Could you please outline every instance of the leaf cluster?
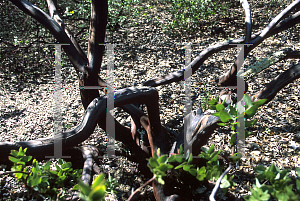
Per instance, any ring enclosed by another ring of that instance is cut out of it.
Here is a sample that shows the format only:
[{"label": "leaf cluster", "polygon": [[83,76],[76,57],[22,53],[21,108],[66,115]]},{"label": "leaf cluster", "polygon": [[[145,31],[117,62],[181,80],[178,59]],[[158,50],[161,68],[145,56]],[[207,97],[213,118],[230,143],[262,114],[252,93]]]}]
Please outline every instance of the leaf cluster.
[{"label": "leaf cluster", "polygon": [[77,190],[80,188],[81,191],[80,196],[81,199],[87,201],[100,201],[104,200],[106,192],[106,182],[104,176],[104,174],[102,173],[96,177],[91,186],[88,186],[90,185],[83,183],[80,179],[77,185],[75,185],[73,189]]},{"label": "leaf cluster", "polygon": [[[268,99],[262,99],[255,102],[252,102],[250,97],[246,94],[245,94],[243,99],[245,104],[245,112],[241,114],[238,114],[237,110],[234,106],[230,105],[229,105],[225,108],[224,104],[225,100],[221,103],[218,102],[219,97],[210,101],[209,102],[210,107],[208,107],[212,110],[216,110],[217,112],[212,115],[219,117],[222,122],[223,123],[218,123],[218,125],[223,126],[231,126],[231,131],[232,129],[233,133],[231,136],[230,142],[229,142],[232,146],[236,144],[236,141],[237,135],[241,134],[239,133],[234,131],[238,129],[237,128],[242,126],[238,120],[240,119],[245,122],[244,123],[245,128],[246,127],[250,127],[257,123],[257,119],[250,120],[248,120],[254,116],[260,106],[264,104],[267,100]],[[245,138],[249,137],[251,133],[250,131],[245,130]],[[243,120],[246,119],[245,121]]]},{"label": "leaf cluster", "polygon": [[[196,177],[200,181],[209,180],[213,181],[217,180],[222,173],[224,167],[219,165],[218,156],[220,153],[220,151],[214,151],[214,143],[207,151],[204,147],[199,157],[203,158],[207,160],[206,166],[198,167],[193,163],[193,156],[188,151],[185,155],[181,144],[177,154],[173,154],[169,156],[165,155],[160,156],[160,151],[158,148],[158,154],[154,153],[154,156],[148,159],[148,166],[153,173],[157,180],[160,184],[164,185],[165,183],[163,179],[167,174],[165,173],[169,170],[176,171],[182,170],[187,172]],[[227,177],[227,176],[222,179],[221,188],[226,191],[229,187],[231,187],[236,184],[232,180],[233,177]]]},{"label": "leaf cluster", "polygon": [[[39,165],[38,161],[35,159],[32,160],[32,166],[26,166],[26,163],[30,162],[33,156],[26,156],[27,147],[23,150],[21,146],[18,151],[14,150],[10,151],[12,156],[9,156],[9,160],[13,163],[12,171],[16,171],[15,176],[19,182],[23,183],[29,192],[39,195],[45,196],[52,199],[56,199],[63,200],[65,195],[65,187],[72,185],[72,187],[81,176],[82,170],[75,170],[70,166],[72,166],[71,162],[65,162],[61,159],[58,160],[58,164],[55,164],[55,168],[53,171],[50,167],[52,162],[48,161],[45,165]],[[56,196],[59,194],[59,197]]]},{"label": "leaf cluster", "polygon": [[255,179],[256,183],[251,190],[252,194],[244,197],[246,201],[265,201],[269,200],[271,196],[279,201],[294,201],[299,200],[300,196],[300,178],[299,180],[300,173],[300,169],[296,168],[298,179],[296,179],[296,184],[295,193],[293,190],[293,184],[291,184],[292,179],[288,177],[289,169],[281,170],[272,163],[271,166],[267,167],[260,165],[254,168],[254,171],[258,173],[257,177]]}]

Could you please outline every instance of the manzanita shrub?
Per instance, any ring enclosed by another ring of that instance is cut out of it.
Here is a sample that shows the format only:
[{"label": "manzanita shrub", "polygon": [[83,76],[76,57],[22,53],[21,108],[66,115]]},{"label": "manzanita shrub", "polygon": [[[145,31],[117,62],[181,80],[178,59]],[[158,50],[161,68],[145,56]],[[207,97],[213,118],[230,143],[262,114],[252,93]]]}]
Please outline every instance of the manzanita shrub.
[{"label": "manzanita shrub", "polygon": [[244,197],[246,201],[268,201],[271,197],[279,201],[300,201],[300,178],[299,180],[300,173],[300,169],[296,167],[296,170],[298,177],[296,180],[296,184],[297,185],[293,186],[292,181],[288,176],[290,169],[281,170],[272,163],[269,167],[266,168],[262,165],[255,167],[254,170],[258,174],[255,179],[256,183],[251,190],[252,194]]},{"label": "manzanita shrub", "polygon": [[[219,97],[210,101],[209,102],[210,107],[208,107],[212,110],[216,110],[217,112],[212,115],[217,116],[218,116],[222,122],[223,123],[218,123],[218,125],[223,126],[231,126],[231,129],[233,132],[232,136],[231,134],[230,145],[232,146],[236,145],[236,141],[237,135],[241,134],[235,131],[238,129],[236,128],[241,126],[239,121],[236,121],[240,118],[245,119],[245,124],[243,125],[247,128],[252,126],[256,124],[257,123],[257,119],[250,120],[256,113],[259,107],[264,104],[267,100],[268,99],[262,99],[255,102],[252,102],[250,97],[246,94],[245,94],[243,99],[245,104],[245,112],[241,114],[238,115],[238,113],[235,107],[231,105],[229,105],[225,108],[224,104],[225,100],[221,105],[219,102]],[[245,138],[249,137],[251,133],[250,131],[244,130]]]},{"label": "manzanita shrub", "polygon": [[[12,150],[9,159],[13,164],[11,169],[18,182],[22,182],[27,190],[31,198],[41,199],[43,200],[47,199],[54,200],[65,200],[68,195],[64,192],[67,188],[76,191],[80,191],[79,195],[82,200],[89,201],[96,201],[105,200],[105,195],[116,193],[115,188],[119,185],[116,179],[112,178],[109,174],[108,181],[106,181],[103,174],[98,175],[94,180],[91,186],[85,184],[81,181],[82,169],[79,170],[71,168],[71,162],[65,162],[61,159],[58,159],[57,164],[51,164],[51,161],[45,162],[47,163],[41,166],[36,159],[32,159],[32,156],[26,156],[27,147],[23,150],[21,146],[18,151]],[[25,165],[32,160],[32,164],[31,166]]]},{"label": "manzanita shrub", "polygon": [[104,176],[104,174],[99,174],[94,180],[91,186],[88,186],[90,185],[83,183],[80,179],[77,185],[75,185],[73,189],[78,190],[79,190],[80,187],[80,197],[82,200],[89,201],[100,201],[104,200],[106,193],[106,182]]},{"label": "manzanita shrub", "polygon": [[[154,153],[154,156],[148,159],[148,166],[153,173],[158,182],[163,185],[165,184],[163,177],[167,176],[167,171],[170,170],[174,171],[178,171],[182,169],[187,172],[194,176],[200,181],[208,180],[211,181],[216,181],[222,173],[224,167],[219,165],[218,156],[220,153],[220,151],[214,151],[214,143],[208,150],[204,148],[200,155],[198,156],[207,160],[206,165],[207,166],[197,167],[193,164],[192,165],[193,160],[193,156],[187,152],[185,155],[183,149],[182,144],[177,154],[173,154],[169,156],[165,154],[160,156],[160,149],[158,149],[158,153]],[[228,189],[236,184],[232,181],[233,176],[227,177],[222,178],[221,187],[225,193]]]},{"label": "manzanita shrub", "polygon": [[51,162],[49,161],[42,165],[35,159],[32,160],[32,166],[26,166],[26,163],[30,162],[33,156],[26,156],[27,147],[23,150],[21,146],[18,151],[14,150],[10,151],[12,156],[9,156],[9,160],[13,163],[12,171],[15,172],[15,176],[18,182],[22,182],[25,186],[29,193],[37,198],[48,198],[53,199],[64,200],[65,196],[65,189],[74,186],[77,182],[77,181],[81,176],[83,170],[75,170],[70,166],[72,166],[71,162],[65,162],[61,159],[58,159],[58,163],[55,165],[55,169],[51,169]]}]

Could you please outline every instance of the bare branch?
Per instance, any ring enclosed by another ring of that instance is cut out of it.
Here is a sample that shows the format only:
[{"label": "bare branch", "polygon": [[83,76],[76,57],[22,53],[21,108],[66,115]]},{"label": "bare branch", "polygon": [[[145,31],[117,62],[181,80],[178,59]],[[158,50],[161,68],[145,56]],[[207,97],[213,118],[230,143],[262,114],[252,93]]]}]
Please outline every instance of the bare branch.
[{"label": "bare branch", "polygon": [[[62,149],[65,150],[73,147],[77,145],[88,138],[93,131],[98,121],[105,119],[106,109],[106,105],[107,101],[106,97],[98,97],[92,101],[86,110],[81,123],[77,127],[70,131],[62,132]],[[153,88],[145,87],[139,89],[131,87],[126,89],[116,90],[115,95],[115,107],[118,107],[132,103],[142,103],[146,104],[149,118],[149,123],[155,138],[161,138],[159,136],[161,129],[158,108],[158,104],[152,104],[158,100],[158,95],[157,91]],[[0,150],[2,154],[0,156],[0,161],[2,160],[6,161],[11,149],[12,150],[18,150],[21,146],[28,149],[27,154],[34,156],[44,156],[47,154],[53,154],[54,148],[54,142],[60,139],[55,139],[52,137],[47,138],[41,138],[39,139],[21,142],[0,142]],[[130,141],[130,138],[126,140]]]},{"label": "bare branch", "polygon": [[[266,28],[262,30],[258,37],[255,38],[248,43],[253,44],[247,47],[248,46],[245,46],[244,53],[244,58],[246,58],[250,51],[256,47],[264,40],[270,36],[276,34],[278,29],[275,31],[273,31],[277,26],[282,19],[283,19],[295,8],[299,7],[300,5],[300,0],[296,0],[275,17],[269,24]],[[228,72],[223,75],[219,77],[219,85],[224,86],[236,86],[236,82],[237,64],[238,61],[236,60],[231,68]],[[300,22],[299,21],[295,21],[295,24]],[[288,19],[292,20],[292,17]]]},{"label": "bare branch", "polygon": [[288,84],[292,82],[296,79],[300,78],[300,64],[298,64],[293,66],[281,74],[275,79],[271,82],[261,91],[252,97],[252,100],[257,101],[255,100],[262,99],[268,99],[268,100],[265,104],[272,100],[274,98],[278,91],[279,91],[283,88]]},{"label": "bare branch", "polygon": [[251,39],[252,22],[251,21],[251,12],[249,4],[247,0],[241,0],[241,2],[245,12],[245,18],[246,30],[246,34],[244,43],[249,43]]},{"label": "bare branch", "polygon": [[282,60],[284,60],[290,58],[300,58],[300,51],[293,51],[289,48],[284,50],[276,52],[266,58],[264,58],[257,62],[252,65],[245,70],[246,71],[242,70],[237,73],[237,76],[243,77],[244,80],[248,80],[249,79],[260,72],[264,69]]},{"label": "bare branch", "polygon": [[84,161],[83,169],[82,174],[82,178],[83,183],[88,184],[90,185],[92,180],[92,169],[94,161],[94,159],[93,158],[98,156],[98,150],[92,146],[82,146],[81,149],[83,155]]},{"label": "bare branch", "polygon": [[83,59],[80,54],[77,50],[72,42],[65,32],[63,28],[48,15],[43,11],[39,8],[32,4],[24,0],[12,0],[10,1],[14,4],[25,13],[31,16],[36,20],[41,23],[44,27],[48,29],[59,42],[63,44],[71,44],[69,45],[64,45],[63,47],[70,60],[76,69],[81,72],[86,73],[88,71],[84,68],[88,65],[86,59]]},{"label": "bare branch", "polygon": [[229,163],[229,166],[222,174],[218,179],[216,183],[214,188],[213,189],[209,198],[210,201],[215,201],[215,198],[214,198],[217,191],[221,183],[221,181],[225,175],[229,172],[232,167],[231,163]]},{"label": "bare branch", "polygon": [[[245,47],[245,58],[250,51],[259,45],[261,41],[279,32],[288,29],[296,24],[300,23],[300,11],[294,14],[290,18],[285,19],[278,23],[278,20],[283,18],[285,16],[294,8],[299,5],[299,3],[291,7],[290,6],[279,14],[279,16],[276,21],[272,20],[272,21],[264,30],[265,34],[261,31],[251,35],[251,41],[249,42],[254,44],[248,47]],[[209,47],[202,51],[189,65],[192,65],[192,73],[199,69],[205,60],[213,54],[218,52],[222,50],[226,50],[235,46],[230,44],[239,44],[245,41],[245,36],[237,39],[231,40],[217,44],[211,47]],[[143,85],[146,86],[150,86],[154,87],[162,85],[180,81],[184,79],[184,72],[187,67],[186,68],[170,74],[161,77],[146,81]],[[226,85],[233,86],[237,86],[231,83],[237,80],[232,78],[236,75],[236,60],[234,66],[224,75],[219,78],[219,84],[223,86]],[[277,25],[272,30],[268,29],[274,26],[272,25]]]},{"label": "bare branch", "polygon": [[[268,25],[265,29],[263,29],[261,34],[256,38],[252,41],[251,42],[251,43],[256,44],[258,43],[259,44],[265,39],[269,36],[269,34],[276,26],[278,24],[290,13],[293,9],[298,8],[300,7],[300,0],[296,0],[276,16]],[[250,50],[251,50],[255,47],[250,46]],[[274,35],[274,33],[271,34]]]},{"label": "bare branch", "polygon": [[127,201],[131,201],[137,198],[135,197],[138,196],[140,193],[141,189],[148,185],[150,183],[155,179],[155,176],[152,177],[152,178],[148,180],[148,181],[133,192],[127,200]]},{"label": "bare branch", "polygon": [[90,27],[89,32],[88,53],[88,58],[89,64],[88,68],[90,74],[98,75],[101,66],[103,51],[104,53],[104,43],[106,27],[107,24],[108,6],[107,0],[100,1],[98,0],[92,0],[91,9]]},{"label": "bare branch", "polygon": [[57,0],[47,0],[48,8],[51,18],[55,20],[64,30],[65,32],[68,36],[72,42],[79,54],[81,55],[82,59],[86,61],[87,63],[87,57],[86,55],[81,48],[70,30],[64,23],[60,17],[58,12],[57,9]]}]

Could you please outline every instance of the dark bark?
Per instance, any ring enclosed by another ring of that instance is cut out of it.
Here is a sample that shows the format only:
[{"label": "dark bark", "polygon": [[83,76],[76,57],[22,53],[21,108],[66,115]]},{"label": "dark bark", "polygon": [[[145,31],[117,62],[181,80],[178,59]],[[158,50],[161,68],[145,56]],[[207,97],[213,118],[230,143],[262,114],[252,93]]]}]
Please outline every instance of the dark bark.
[{"label": "dark bark", "polygon": [[261,99],[268,99],[266,103],[265,104],[272,100],[278,92],[288,84],[299,78],[300,78],[300,64],[298,64],[293,66],[281,74],[271,82],[262,90],[256,94],[254,95],[252,99],[256,101],[256,100]]}]

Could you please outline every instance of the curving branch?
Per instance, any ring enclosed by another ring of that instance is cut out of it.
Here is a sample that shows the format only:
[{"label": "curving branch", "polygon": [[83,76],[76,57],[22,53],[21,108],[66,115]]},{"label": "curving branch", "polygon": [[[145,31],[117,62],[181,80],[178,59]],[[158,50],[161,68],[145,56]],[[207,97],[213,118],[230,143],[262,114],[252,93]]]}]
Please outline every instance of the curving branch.
[{"label": "curving branch", "polygon": [[87,65],[87,59],[82,58],[81,54],[76,48],[62,27],[53,19],[47,14],[39,8],[25,0],[9,0],[25,13],[31,16],[49,30],[56,39],[59,42],[63,44],[71,44],[69,45],[63,45],[63,47],[71,62],[73,64],[77,71],[84,73],[87,73],[86,67]]},{"label": "curving branch", "polygon": [[218,179],[216,183],[214,188],[213,189],[211,195],[209,196],[209,200],[211,201],[215,201],[215,198],[214,198],[217,191],[221,183],[221,181],[225,175],[229,172],[232,167],[231,163],[229,163],[229,166],[222,174]]},{"label": "curving branch", "polygon": [[238,77],[243,77],[244,80],[248,80],[249,79],[260,72],[264,69],[280,61],[291,58],[300,58],[300,51],[293,51],[289,48],[276,52],[271,55],[267,56],[269,57],[264,58],[250,66],[244,71],[245,70],[240,70],[237,74]]},{"label": "curving branch", "polygon": [[89,146],[84,145],[86,146],[82,146],[81,149],[84,161],[82,174],[81,181],[82,179],[83,183],[88,184],[90,185],[92,180],[92,169],[94,161],[94,157],[95,159],[98,155],[98,151],[95,147],[88,145]]},{"label": "curving branch", "polygon": [[137,200],[141,190],[143,188],[155,180],[155,176],[152,177],[152,178],[148,180],[148,181],[133,192],[127,200],[128,201],[130,201]]},{"label": "curving branch", "polygon": [[[144,87],[139,89],[131,87],[115,91],[115,107],[118,107],[132,103],[142,103],[146,104],[149,118],[149,126],[152,132],[156,138],[160,138],[161,127],[160,122],[158,108],[158,104],[152,104],[158,101],[158,93],[154,88]],[[88,138],[93,132],[96,125],[98,121],[102,121],[105,119],[106,111],[106,104],[107,100],[106,97],[98,97],[93,100],[89,105],[84,115],[81,123],[77,127],[72,130],[68,131],[62,133],[62,149],[65,150],[73,147],[77,145]],[[0,161],[6,161],[11,149],[12,150],[18,150],[21,146],[28,149],[27,154],[35,157],[49,155],[53,154],[54,150],[54,142],[61,139],[55,139],[51,137],[21,142],[0,142],[0,152],[2,153],[0,156]],[[157,143],[158,146],[163,146],[163,144]],[[163,151],[166,148],[161,147]]]},{"label": "curving branch", "polygon": [[[278,29],[274,31],[272,31],[276,28],[280,28],[276,26],[288,15],[288,14],[292,12],[293,9],[298,8],[300,7],[300,0],[296,0],[281,12],[269,23],[267,27],[263,29],[259,36],[248,42],[253,45],[247,46],[245,46],[244,53],[244,58],[246,58],[250,51],[254,49],[256,47],[264,40],[270,36],[276,34]],[[237,59],[229,71],[223,75],[219,77],[219,82],[218,84],[222,86],[236,86],[237,81],[236,83],[237,64],[238,60]],[[299,23],[299,21],[295,21],[295,23]]]},{"label": "curving branch", "polygon": [[[289,6],[288,12],[287,9],[281,12],[281,17],[276,18],[276,21],[272,20],[272,22],[263,30],[251,35],[251,40],[249,43],[253,45],[245,48],[245,58],[250,51],[256,47],[265,39],[271,36],[289,28],[296,24],[300,23],[300,11],[294,14],[290,17],[279,22],[277,21],[288,14],[291,10],[299,5],[299,0],[298,0],[292,8]],[[240,38],[223,42],[207,48],[202,51],[189,65],[192,69],[192,73],[198,70],[205,60],[213,54],[218,52],[224,50],[235,47],[235,46],[229,44],[239,44],[245,42],[245,36]],[[188,67],[186,68],[170,74],[161,77],[146,81],[143,85],[146,86],[150,86],[154,87],[167,84],[174,82],[178,82],[184,79],[184,72]],[[236,79],[235,79],[237,68],[236,60],[233,66],[226,74],[219,77],[219,85],[224,86],[236,86]],[[277,25],[271,30],[270,30],[274,25]]]},{"label": "curving branch", "polygon": [[[191,66],[192,70],[192,74],[193,73],[198,70],[205,60],[213,54],[219,52],[223,50],[226,50],[230,48],[233,48],[234,46],[229,44],[239,44],[243,42],[245,40],[244,37],[240,38],[219,43],[213,46],[207,48],[202,51],[188,66]],[[154,87],[167,84],[174,82],[178,82],[184,79],[184,73],[187,69],[187,66],[186,68],[178,71],[161,77],[146,81],[146,82],[142,84],[145,86],[149,86]],[[256,38],[259,34],[260,32],[256,33],[251,36],[252,38]]]},{"label": "curving branch", "polygon": [[209,113],[214,111],[207,110],[204,114],[201,109],[198,109],[193,111],[189,114],[186,116],[192,116],[189,118],[193,121],[187,129],[187,131],[186,135],[184,135],[184,131],[182,131],[175,141],[176,144],[174,150],[178,150],[180,148],[180,144],[184,146],[184,137],[186,137],[186,141],[189,147],[192,147],[192,152],[193,156],[198,156],[200,153],[200,148],[207,143],[207,141],[216,128],[218,127],[217,122],[218,122],[220,118],[212,115]]},{"label": "curving branch", "polygon": [[266,103],[265,104],[272,100],[278,92],[288,84],[299,78],[300,78],[300,64],[298,64],[293,66],[281,74],[275,79],[271,82],[262,90],[256,94],[252,97],[252,100],[255,101],[259,99],[268,99]]},{"label": "curving branch", "polygon": [[67,35],[78,52],[80,54],[81,58],[87,62],[87,57],[85,53],[83,51],[74,37],[72,33],[68,27],[65,24],[60,17],[58,12],[57,9],[57,0],[47,0],[48,7],[49,13],[52,19],[54,20],[60,25]]}]

